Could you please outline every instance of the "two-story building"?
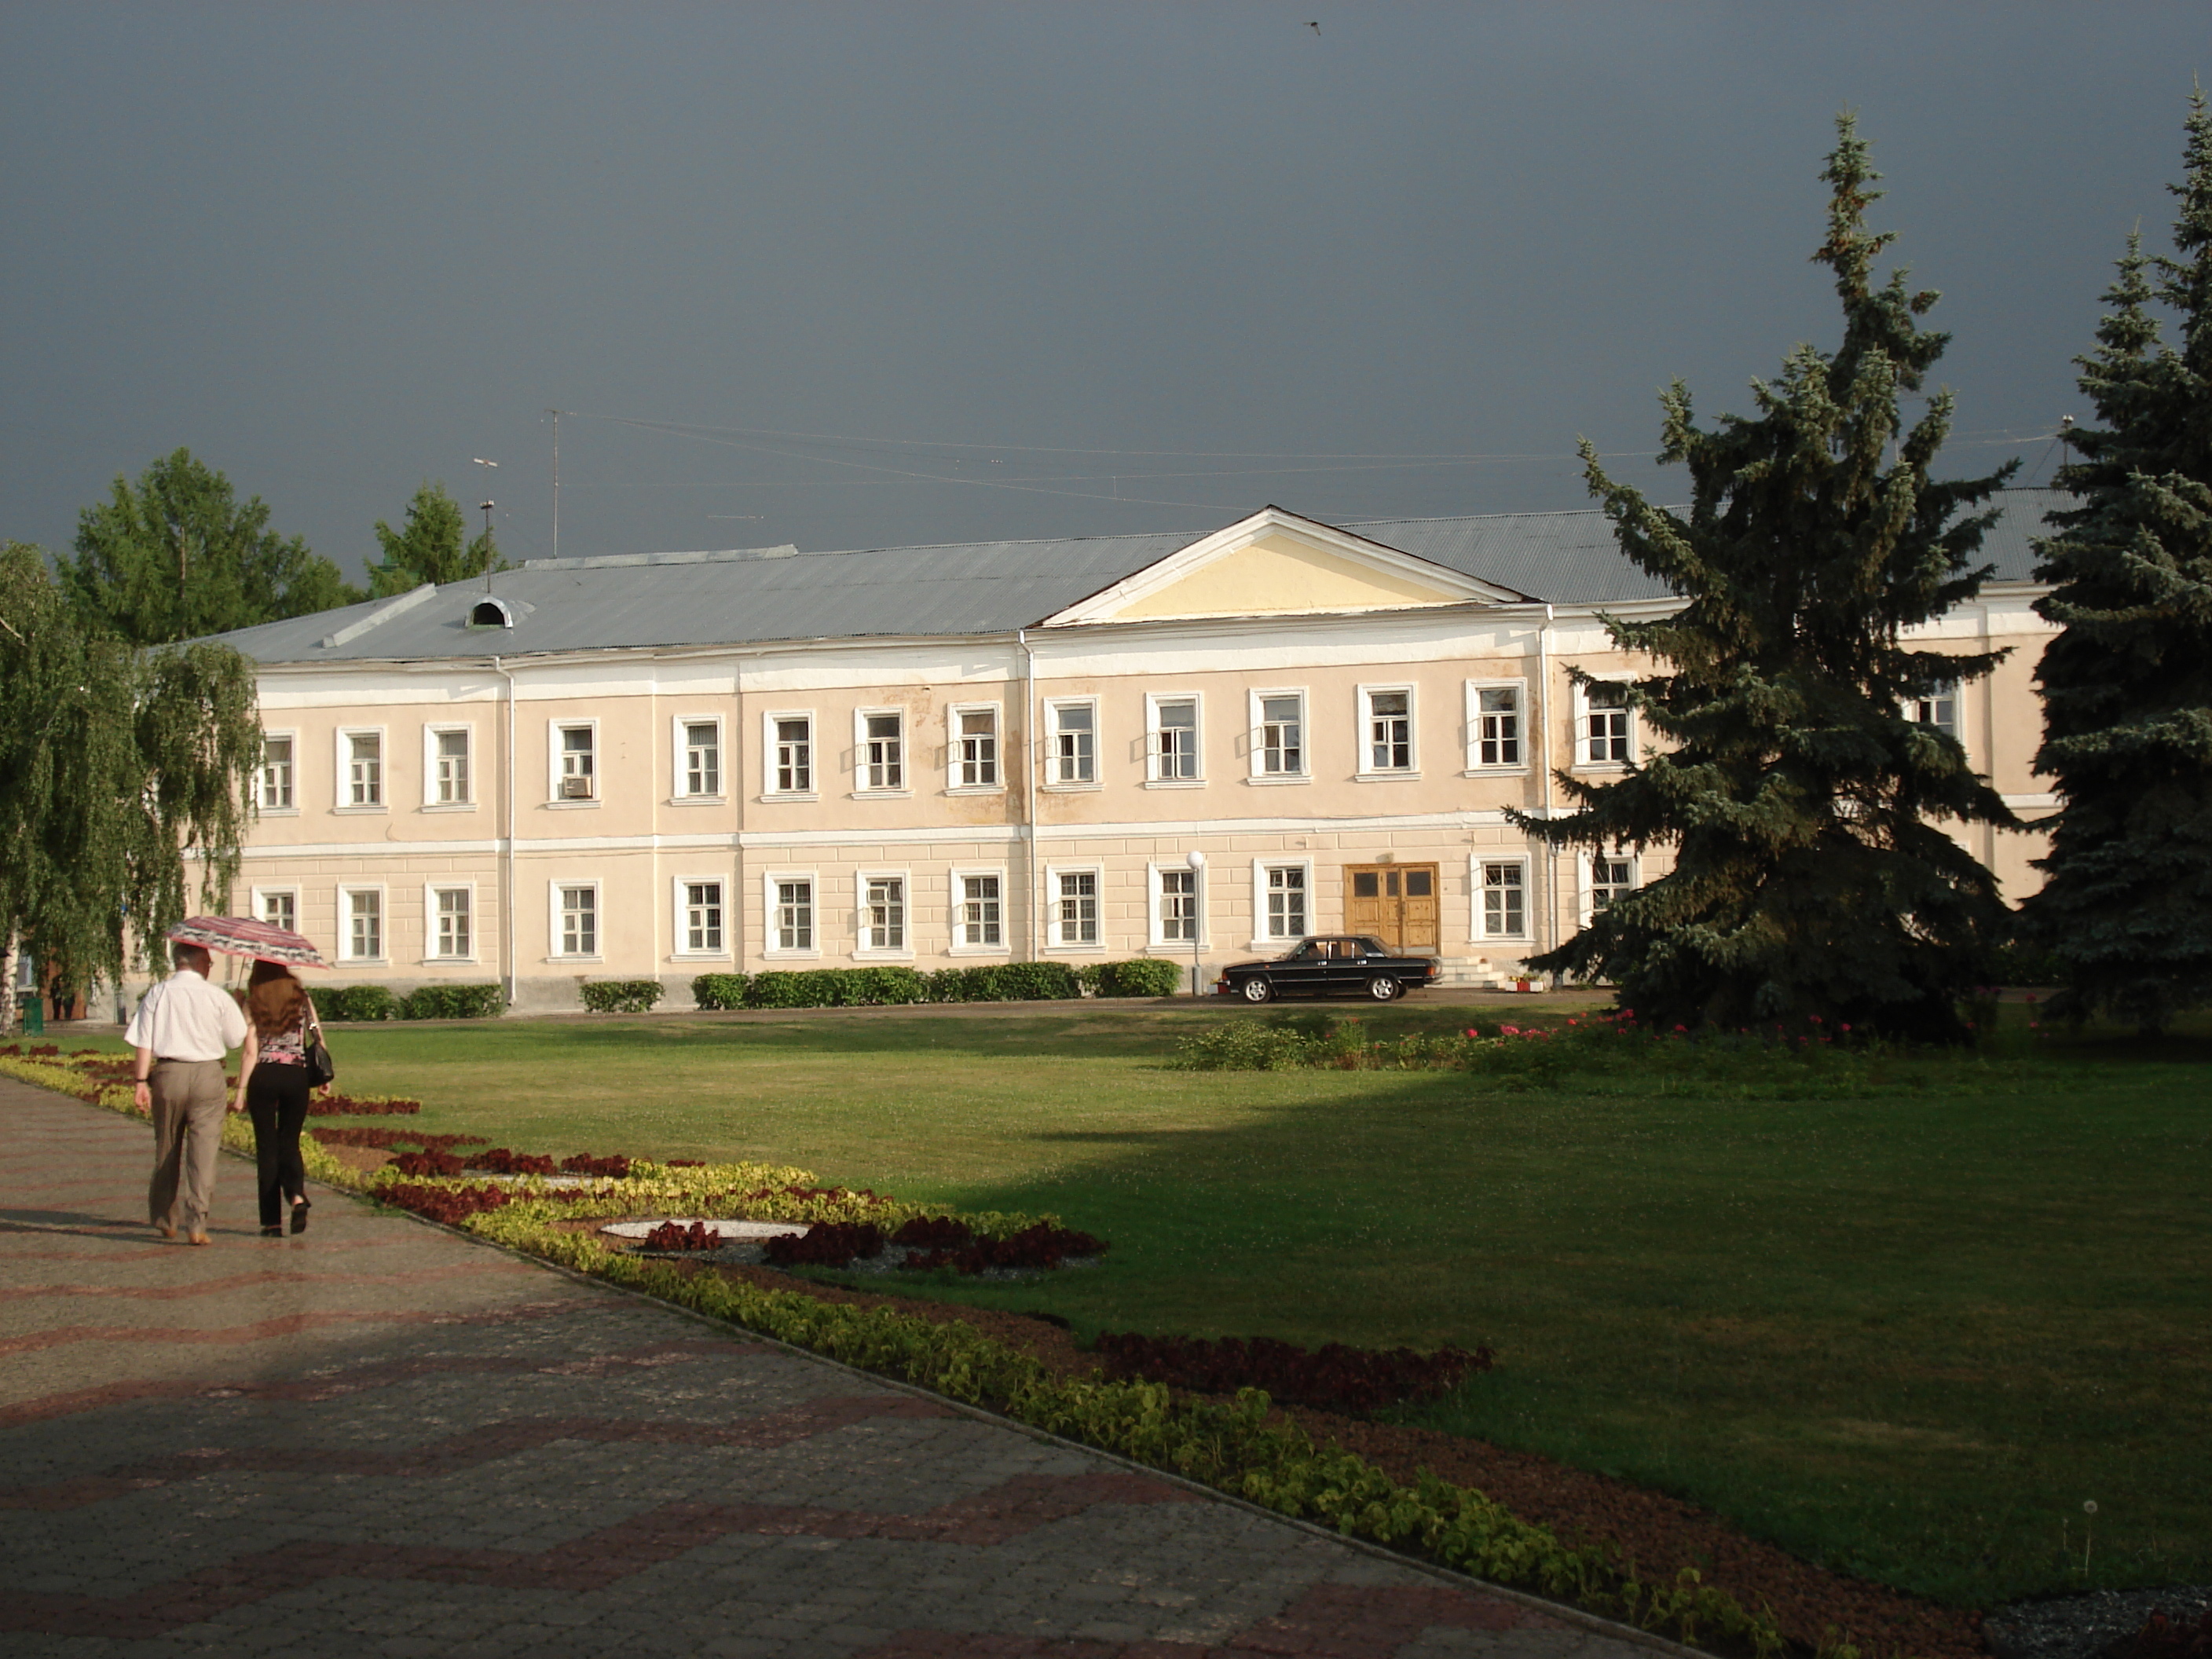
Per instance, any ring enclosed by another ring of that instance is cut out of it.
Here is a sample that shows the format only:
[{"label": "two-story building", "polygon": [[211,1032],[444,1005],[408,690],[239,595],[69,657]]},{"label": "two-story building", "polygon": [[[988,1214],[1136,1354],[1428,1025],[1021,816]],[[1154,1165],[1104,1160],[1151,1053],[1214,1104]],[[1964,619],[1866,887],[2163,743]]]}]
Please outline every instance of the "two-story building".
[{"label": "two-story building", "polygon": [[[1214,532],[799,554],[792,548],[557,560],[225,636],[258,664],[267,750],[236,908],[295,927],[322,946],[344,982],[504,980],[522,1007],[574,1007],[580,979],[662,977],[680,1007],[696,973],[793,966],[1158,956],[1207,965],[1279,950],[1307,932],[1358,931],[1444,958],[1448,980],[1497,983],[1654,871],[1633,855],[1554,854],[1504,817],[1562,808],[1555,772],[1601,779],[1636,759],[1644,738],[1620,699],[1571,683],[1571,666],[1604,680],[1633,675],[1601,618],[1662,614],[1680,602],[1624,561],[1596,511],[1329,525],[1271,507]],[[2029,767],[2041,725],[2030,678],[2045,636],[2029,571],[2048,492],[2016,491],[1986,550],[1998,579],[1926,634],[1963,652],[2016,647],[1997,674],[1923,705],[2025,817],[2050,808]],[[1976,830],[1973,846],[2015,896],[2032,883],[2036,837]]]}]

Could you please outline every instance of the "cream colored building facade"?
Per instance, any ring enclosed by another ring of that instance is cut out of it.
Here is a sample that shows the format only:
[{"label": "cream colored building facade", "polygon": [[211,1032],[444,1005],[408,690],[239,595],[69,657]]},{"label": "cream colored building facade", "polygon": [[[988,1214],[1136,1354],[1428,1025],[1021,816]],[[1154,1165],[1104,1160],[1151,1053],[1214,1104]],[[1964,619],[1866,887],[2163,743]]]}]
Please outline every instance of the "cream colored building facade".
[{"label": "cream colored building facade", "polygon": [[[1272,508],[1205,536],[811,555],[733,553],[537,562],[484,588],[459,584],[229,636],[257,659],[268,753],[234,909],[294,925],[325,950],[337,983],[504,981],[520,1008],[575,1008],[583,979],[659,977],[683,1008],[696,974],[806,967],[1162,957],[1212,970],[1320,932],[1366,932],[1443,958],[1448,982],[1504,984],[1617,893],[1656,874],[1656,860],[1550,853],[1504,817],[1561,807],[1553,772],[1601,780],[1643,752],[1633,716],[1569,678],[1633,675],[1601,620],[1673,608],[1606,548],[1594,514],[1340,528]],[[2028,766],[2040,728],[2030,678],[2047,627],[2029,609],[2039,588],[2014,577],[1927,631],[1938,648],[2016,647],[1997,674],[1927,708],[2027,818],[2051,807]],[[1547,599],[1532,576],[1565,520],[1581,544],[1560,556],[1612,598]],[[2035,836],[1978,831],[1972,847],[2015,895],[2033,884]],[[1454,549],[1450,562],[1391,544],[1392,538]],[[842,606],[869,630],[830,631]]]}]

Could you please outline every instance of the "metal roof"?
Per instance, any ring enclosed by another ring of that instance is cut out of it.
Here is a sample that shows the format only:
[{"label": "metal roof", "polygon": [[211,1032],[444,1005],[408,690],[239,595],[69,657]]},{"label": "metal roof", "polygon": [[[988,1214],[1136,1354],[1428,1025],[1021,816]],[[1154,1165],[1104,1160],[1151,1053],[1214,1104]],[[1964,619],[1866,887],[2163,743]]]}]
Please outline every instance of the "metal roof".
[{"label": "metal roof", "polygon": [[[262,664],[370,662],[876,637],[956,637],[1006,633],[1049,617],[1212,533],[1194,532],[806,553],[787,548],[534,561],[495,577],[495,591],[515,617],[513,628],[471,629],[468,615],[486,592],[481,581],[467,581],[235,631],[219,637]],[[1418,557],[1545,602],[1593,605],[1665,596],[1666,589],[1623,559],[1599,510],[1361,522],[1340,526]],[[2030,541],[2059,492],[2015,489],[2000,496],[2006,514],[1984,543],[2000,580],[2031,580]]]}]

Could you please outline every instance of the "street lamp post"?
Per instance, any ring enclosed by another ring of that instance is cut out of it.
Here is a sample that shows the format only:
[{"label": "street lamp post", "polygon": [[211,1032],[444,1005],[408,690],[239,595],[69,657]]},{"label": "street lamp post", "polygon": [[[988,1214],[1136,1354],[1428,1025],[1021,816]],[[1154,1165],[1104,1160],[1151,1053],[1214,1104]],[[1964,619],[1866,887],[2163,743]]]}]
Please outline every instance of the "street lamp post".
[{"label": "street lamp post", "polygon": [[1191,874],[1190,908],[1188,916],[1193,957],[1193,993],[1194,998],[1202,995],[1200,954],[1201,924],[1200,893],[1206,856],[1202,851],[1194,848],[1187,853],[1186,862]]}]

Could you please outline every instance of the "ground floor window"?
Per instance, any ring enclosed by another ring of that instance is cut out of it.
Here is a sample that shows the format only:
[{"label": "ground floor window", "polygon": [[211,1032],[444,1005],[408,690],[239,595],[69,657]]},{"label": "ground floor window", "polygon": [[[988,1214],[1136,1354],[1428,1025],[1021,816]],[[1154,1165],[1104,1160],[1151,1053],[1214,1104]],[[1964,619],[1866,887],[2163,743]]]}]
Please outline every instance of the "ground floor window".
[{"label": "ground floor window", "polygon": [[1091,945],[1098,942],[1097,873],[1094,871],[1061,872],[1058,878],[1058,942],[1063,945]]},{"label": "ground floor window", "polygon": [[686,951],[699,953],[720,953],[723,949],[723,889],[720,882],[695,882],[684,884],[684,936]]},{"label": "ground floor window", "polygon": [[1271,867],[1267,872],[1265,937],[1271,939],[1296,939],[1309,933],[1307,903],[1307,872],[1301,866]]},{"label": "ground floor window", "polygon": [[260,896],[261,921],[295,933],[298,930],[297,897],[295,892],[286,890],[263,893]]},{"label": "ground floor window", "polygon": [[1519,860],[1486,861],[1481,867],[1482,933],[1487,938],[1521,938],[1527,934],[1526,866]]},{"label": "ground floor window", "polygon": [[814,949],[814,895],[811,879],[793,878],[776,882],[775,948],[781,951],[799,951]]},{"label": "ground floor window", "polygon": [[997,946],[1002,943],[1001,878],[996,875],[962,877],[962,902],[958,926],[958,943],[967,946]]},{"label": "ground floor window", "polygon": [[443,958],[467,958],[472,951],[472,894],[467,887],[434,890],[434,956]]},{"label": "ground floor window", "polygon": [[879,951],[904,950],[906,897],[904,878],[896,877],[869,878],[862,918],[861,948]]},{"label": "ground floor window", "polygon": [[1593,913],[1602,911],[1636,890],[1637,885],[1634,860],[1627,858],[1600,857],[1591,860],[1591,907]]},{"label": "ground floor window", "polygon": [[597,900],[597,890],[590,886],[565,886],[559,889],[560,939],[559,954],[565,956],[595,956],[599,953]]},{"label": "ground floor window", "polygon": [[1188,870],[1165,870],[1159,872],[1159,938],[1165,943],[1197,943],[1199,937],[1197,872]]},{"label": "ground floor window", "polygon": [[349,890],[346,894],[346,956],[352,960],[376,960],[383,957],[382,909],[383,894],[377,890]]}]

